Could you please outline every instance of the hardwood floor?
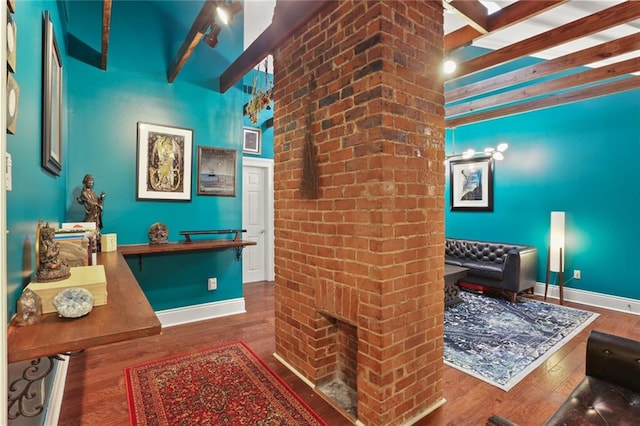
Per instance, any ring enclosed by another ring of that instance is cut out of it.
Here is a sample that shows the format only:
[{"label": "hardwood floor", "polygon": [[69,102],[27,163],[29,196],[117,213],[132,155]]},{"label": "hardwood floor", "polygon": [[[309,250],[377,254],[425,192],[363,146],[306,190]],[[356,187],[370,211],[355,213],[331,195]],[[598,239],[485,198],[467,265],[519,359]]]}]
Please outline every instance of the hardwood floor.
[{"label": "hardwood floor", "polygon": [[[274,300],[273,283],[267,282],[246,284],[244,293],[247,313],[166,328],[160,335],[91,349],[73,358],[70,362],[59,425],[127,425],[129,420],[123,373],[124,368],[179,354],[189,353],[233,340],[242,339],[330,425],[349,425],[348,420],[273,357],[275,349],[274,330]],[[484,425],[490,415],[499,414],[523,426],[543,424],[584,376],[586,341],[589,331],[593,329],[640,340],[640,316],[567,303],[566,305],[601,313],[596,320],[510,391],[506,392],[445,365],[443,377],[443,390],[447,403],[415,425]]]}]

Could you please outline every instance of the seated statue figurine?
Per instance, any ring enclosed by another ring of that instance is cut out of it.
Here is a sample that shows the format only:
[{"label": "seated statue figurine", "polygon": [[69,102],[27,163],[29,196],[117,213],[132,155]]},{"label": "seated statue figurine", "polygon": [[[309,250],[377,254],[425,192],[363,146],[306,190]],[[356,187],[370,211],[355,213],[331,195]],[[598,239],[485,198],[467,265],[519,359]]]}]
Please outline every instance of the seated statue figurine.
[{"label": "seated statue figurine", "polygon": [[36,280],[40,282],[55,281],[66,279],[70,276],[70,267],[59,258],[59,245],[54,239],[55,233],[55,229],[51,227],[47,224],[43,227],[39,222],[36,237],[38,239],[36,252],[37,258],[37,263]]}]

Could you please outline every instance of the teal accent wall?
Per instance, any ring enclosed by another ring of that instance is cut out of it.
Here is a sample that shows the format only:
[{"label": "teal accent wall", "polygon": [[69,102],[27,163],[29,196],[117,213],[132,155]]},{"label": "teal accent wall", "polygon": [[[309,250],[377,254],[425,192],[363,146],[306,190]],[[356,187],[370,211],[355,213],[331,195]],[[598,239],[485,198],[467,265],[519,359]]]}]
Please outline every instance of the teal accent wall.
[{"label": "teal accent wall", "polygon": [[[218,45],[213,49],[203,43],[198,44],[173,83],[167,83],[166,72],[184,39],[169,41],[162,30],[168,26],[181,27],[185,36],[201,6],[201,2],[127,2],[114,2],[108,68],[106,72],[88,63],[84,54],[69,58],[69,74],[74,78],[69,83],[69,179],[66,212],[69,220],[81,220],[85,212],[75,199],[82,187],[82,178],[87,172],[94,175],[96,192],[105,192],[103,233],[117,233],[119,244],[148,243],[148,227],[157,221],[168,225],[170,242],[184,240],[178,232],[187,230],[238,229],[242,227],[241,167],[242,145],[242,88],[240,82],[223,94],[219,93],[217,78],[242,52],[242,38],[233,35],[242,32],[242,16],[238,17],[220,33]],[[242,297],[242,269],[233,249],[208,252],[144,257],[142,272],[137,267],[137,258],[129,261],[136,265],[132,270],[155,310],[172,308]],[[192,129],[193,137],[191,201],[136,200],[137,166],[137,122],[143,122]],[[237,151],[236,197],[197,196],[197,159],[199,146],[233,149]],[[86,21],[72,21],[69,33],[86,34]],[[218,277],[218,291],[207,291],[208,277]],[[145,16],[144,31],[140,31],[140,16]],[[69,8],[72,15],[76,6],[74,1]],[[79,4],[84,9],[95,5]],[[231,238],[226,235],[213,238]]]},{"label": "teal accent wall", "polygon": [[[59,3],[52,1],[18,1],[14,16],[17,28],[17,62],[14,76],[20,88],[16,134],[7,134],[7,150],[12,156],[12,168],[13,190],[7,193],[7,241],[8,321],[16,313],[16,302],[24,286],[31,281],[31,273],[35,271],[34,240],[38,220],[57,224],[64,219],[66,190],[66,162],[60,177],[49,174],[41,168],[42,112],[42,45],[43,11],[48,10],[53,24],[63,62],[63,77],[65,84],[68,80],[66,54]],[[68,149],[68,144],[66,114],[63,113],[63,133],[62,147],[63,158]],[[63,101],[63,112],[67,105],[66,89]]]},{"label": "teal accent wall", "polygon": [[[632,274],[637,242],[640,235],[640,186],[637,179],[640,161],[640,92],[636,90],[605,97],[455,128],[455,146],[458,153],[468,148],[479,150],[506,141],[510,146],[503,161],[495,162],[494,212],[446,212],[445,223],[448,237],[535,245],[539,254],[537,281],[544,283],[551,211],[566,211],[566,251],[565,286],[617,296],[640,299],[640,290]],[[447,153],[452,154],[452,132],[449,128],[446,135]],[[571,280],[574,268],[582,271],[582,280]],[[449,207],[449,178],[447,174],[446,203]]]},{"label": "teal accent wall", "polygon": [[[117,1],[113,3],[107,71],[97,68],[100,50],[102,1],[19,2],[15,16],[18,28],[18,70],[15,76],[21,88],[17,135],[8,137],[8,150],[13,156],[14,190],[8,194],[9,319],[14,314],[17,297],[35,269],[33,242],[37,221],[41,219],[57,223],[84,220],[84,210],[77,200],[85,173],[94,174],[96,192],[106,192],[102,233],[117,233],[119,244],[148,243],[147,229],[155,222],[164,222],[170,229],[169,241],[180,241],[179,231],[199,229],[239,229],[242,225],[242,115],[243,93],[240,81],[224,94],[218,93],[218,77],[242,51],[243,20],[241,15],[221,31],[216,49],[200,43],[173,82],[167,83],[167,71],[203,2],[195,1]],[[139,271],[136,258],[132,270],[155,310],[172,308],[242,297],[242,264],[236,260],[235,249],[188,254],[145,257],[143,270]],[[137,122],[144,122],[193,129],[193,140],[191,201],[136,200],[137,158]],[[62,54],[64,81],[63,171],[60,177],[51,176],[40,167],[41,109],[41,16],[44,8],[51,11]],[[236,197],[197,196],[197,146],[227,148],[237,150]],[[207,277],[218,277],[218,291],[207,292]],[[166,29],[170,27],[172,32],[182,32],[179,40],[168,39]]]}]

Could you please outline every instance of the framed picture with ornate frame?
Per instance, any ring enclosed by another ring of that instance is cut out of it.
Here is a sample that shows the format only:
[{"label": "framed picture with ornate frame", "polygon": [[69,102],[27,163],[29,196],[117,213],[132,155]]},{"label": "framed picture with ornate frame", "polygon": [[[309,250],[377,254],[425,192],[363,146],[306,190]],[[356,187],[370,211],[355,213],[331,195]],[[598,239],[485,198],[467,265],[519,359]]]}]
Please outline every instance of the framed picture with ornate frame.
[{"label": "framed picture with ornate frame", "polygon": [[237,151],[233,149],[216,148],[210,147],[198,146],[198,168],[197,172],[198,178],[198,184],[197,195],[225,196],[236,197],[236,165]]},{"label": "framed picture with ornate frame", "polygon": [[257,128],[243,127],[243,153],[254,154],[261,154],[261,130]]},{"label": "framed picture with ornate frame", "polygon": [[45,11],[43,21],[44,40],[43,53],[43,112],[42,167],[52,173],[59,176],[62,169],[62,128],[61,124],[62,104],[62,64],[54,29],[48,11]]},{"label": "framed picture with ornate frame", "polygon": [[489,157],[485,158],[481,158],[458,160],[452,160],[449,165],[450,173],[450,211],[484,211],[489,212],[493,211],[493,186],[494,162],[492,158]]},{"label": "framed picture with ornate frame", "polygon": [[193,142],[193,130],[189,129],[148,123],[138,122],[137,127],[137,200],[160,200],[191,201],[192,156]]}]

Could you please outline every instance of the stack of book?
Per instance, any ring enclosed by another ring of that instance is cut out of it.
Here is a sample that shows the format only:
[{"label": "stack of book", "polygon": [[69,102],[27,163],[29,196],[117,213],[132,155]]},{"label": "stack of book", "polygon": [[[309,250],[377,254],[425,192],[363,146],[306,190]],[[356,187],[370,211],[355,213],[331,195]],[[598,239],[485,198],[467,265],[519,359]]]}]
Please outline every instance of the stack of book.
[{"label": "stack of book", "polygon": [[57,229],[54,238],[59,244],[60,254],[61,260],[72,267],[77,266],[97,265],[97,237],[96,224],[93,222],[75,222],[73,223],[63,223],[61,227]]},{"label": "stack of book", "polygon": [[56,308],[53,304],[53,298],[62,291],[69,288],[84,288],[92,293],[94,300],[94,306],[99,306],[107,304],[107,290],[106,277],[103,264],[93,266],[70,267],[71,274],[70,277],[64,280],[49,282],[31,282],[26,288],[36,292],[40,298],[42,303],[42,314],[47,313],[56,312]]}]

